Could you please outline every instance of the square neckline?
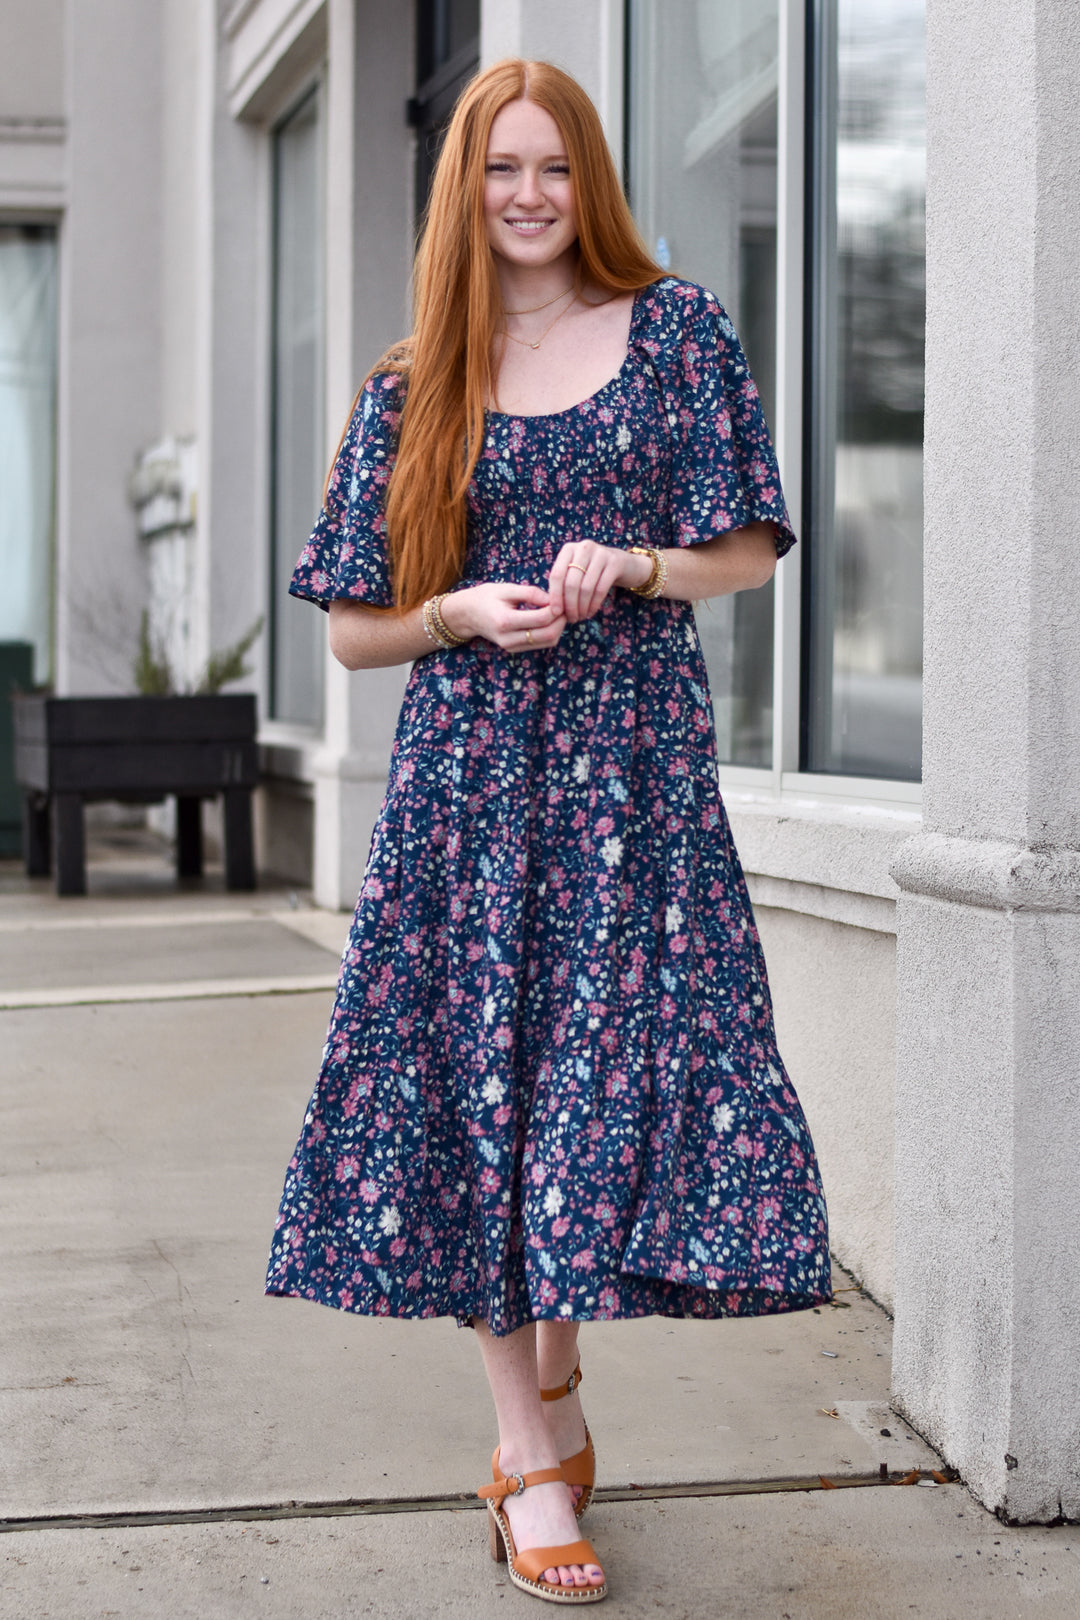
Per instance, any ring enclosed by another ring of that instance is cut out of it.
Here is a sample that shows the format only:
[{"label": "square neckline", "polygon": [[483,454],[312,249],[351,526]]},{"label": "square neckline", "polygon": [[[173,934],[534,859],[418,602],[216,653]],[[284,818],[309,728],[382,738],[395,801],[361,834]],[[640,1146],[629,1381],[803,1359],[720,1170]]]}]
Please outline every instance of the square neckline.
[{"label": "square neckline", "polygon": [[571,405],[558,411],[542,413],[511,413],[485,408],[485,419],[492,418],[513,422],[552,421],[569,415],[591,404],[621,380],[631,360],[635,345],[635,330],[639,317],[641,300],[645,294],[655,287],[655,282],[634,291],[628,333],[626,350],[617,372],[590,395]]}]

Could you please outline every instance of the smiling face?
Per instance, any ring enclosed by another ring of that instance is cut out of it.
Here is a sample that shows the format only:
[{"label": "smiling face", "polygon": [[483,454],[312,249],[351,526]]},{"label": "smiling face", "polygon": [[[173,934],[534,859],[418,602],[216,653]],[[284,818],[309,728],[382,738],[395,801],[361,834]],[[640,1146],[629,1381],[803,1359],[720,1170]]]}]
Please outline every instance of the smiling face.
[{"label": "smiling face", "polygon": [[567,150],[557,124],[548,111],[525,99],[503,105],[492,122],[486,160],[484,203],[487,238],[494,252],[509,264],[522,269],[544,269],[571,252],[578,236]]}]

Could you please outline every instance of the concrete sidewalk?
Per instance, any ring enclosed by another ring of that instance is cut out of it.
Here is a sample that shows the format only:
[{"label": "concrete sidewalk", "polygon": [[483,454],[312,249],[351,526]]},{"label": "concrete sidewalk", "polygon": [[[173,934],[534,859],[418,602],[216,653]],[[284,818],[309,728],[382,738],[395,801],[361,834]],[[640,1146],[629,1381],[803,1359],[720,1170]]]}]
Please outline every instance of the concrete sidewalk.
[{"label": "concrete sidewalk", "polygon": [[[61,901],[9,868],[0,874],[0,1102],[3,1137],[0,1412],[4,1436],[0,1501],[0,1617],[197,1616],[473,1615],[485,1603],[534,1613],[486,1557],[483,1520],[468,1498],[485,1474],[494,1427],[472,1336],[449,1324],[374,1321],[262,1296],[262,1277],[281,1181],[316,1071],[347,919],[322,915],[284,892],[226,896],[212,875],[205,888],[178,894],[142,849],[139,863],[92,863],[90,899]],[[1005,1530],[956,1484],[903,1488],[869,1482],[941,1465],[888,1409],[890,1322],[839,1273],[836,1305],[793,1317],[713,1324],[652,1321],[592,1325],[583,1334],[586,1409],[599,1446],[601,1495],[588,1527],[609,1567],[612,1613],[641,1616],[738,1613],[744,1616],[1072,1615],[1080,1606],[1080,1528]],[[57,1523],[100,1515],[93,1527]]]}]

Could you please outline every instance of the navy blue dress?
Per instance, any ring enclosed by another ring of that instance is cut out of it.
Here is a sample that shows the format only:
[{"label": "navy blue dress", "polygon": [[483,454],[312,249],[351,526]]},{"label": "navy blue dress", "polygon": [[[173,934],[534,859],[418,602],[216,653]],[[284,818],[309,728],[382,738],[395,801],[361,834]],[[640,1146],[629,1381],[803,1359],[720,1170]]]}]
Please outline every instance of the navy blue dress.
[{"label": "navy blue dress", "polygon": [[[614,591],[597,616],[567,627],[555,648],[510,654],[482,638],[417,659],[408,681],[318,1080],[286,1178],[266,1289],[369,1315],[482,1317],[501,1335],[532,1320],[751,1315],[808,1308],[831,1298],[825,1202],[806,1119],[777,1051],[765,969],[747,892],[718,789],[715,734],[707,677],[690,603]],[[484,448],[469,491],[465,584],[508,579],[544,586],[557,550],[569,540],[682,547],[760,519],[773,523],[779,554],[794,542],[756,389],[732,326],[711,293],[670,277],[636,295],[627,356],[618,374],[581,405],[545,416],[488,415]],[[294,574],[293,595],[390,604],[383,504],[401,405],[401,379],[378,374],[366,386],[334,468],[327,504]]]}]

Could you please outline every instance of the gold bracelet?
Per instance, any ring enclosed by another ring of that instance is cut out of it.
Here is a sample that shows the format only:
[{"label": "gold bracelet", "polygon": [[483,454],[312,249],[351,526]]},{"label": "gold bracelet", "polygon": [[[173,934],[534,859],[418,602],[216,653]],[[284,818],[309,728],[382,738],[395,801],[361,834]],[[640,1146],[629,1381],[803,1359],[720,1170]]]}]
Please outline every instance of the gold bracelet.
[{"label": "gold bracelet", "polygon": [[662,551],[651,547],[633,546],[629,548],[631,553],[650,557],[652,566],[650,574],[644,585],[630,588],[633,593],[650,600],[660,596],[666,584],[668,573],[667,561]]},{"label": "gold bracelet", "polygon": [[468,638],[458,636],[446,625],[441,612],[441,604],[449,593],[444,592],[428,600],[424,605],[424,627],[428,634],[442,649],[450,649],[464,644]]}]

